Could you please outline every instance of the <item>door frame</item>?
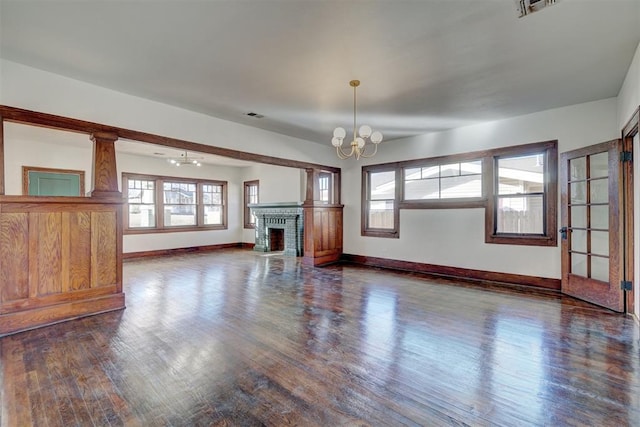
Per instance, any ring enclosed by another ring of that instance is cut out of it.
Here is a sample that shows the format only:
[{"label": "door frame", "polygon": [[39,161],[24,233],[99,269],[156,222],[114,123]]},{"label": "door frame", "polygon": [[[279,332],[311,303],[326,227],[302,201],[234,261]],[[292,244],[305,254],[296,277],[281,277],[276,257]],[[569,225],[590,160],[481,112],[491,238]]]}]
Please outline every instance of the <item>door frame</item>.
[{"label": "door frame", "polygon": [[[622,145],[623,150],[631,153],[631,161],[626,161],[622,163],[623,195],[623,207],[622,211],[623,229],[623,280],[633,282],[635,270],[634,233],[634,192],[633,157],[635,156],[633,148],[633,139],[639,130],[640,122],[640,105],[628,121],[621,131]],[[625,313],[635,315],[635,287],[640,284],[635,283],[630,291],[626,291],[625,300]]]}]

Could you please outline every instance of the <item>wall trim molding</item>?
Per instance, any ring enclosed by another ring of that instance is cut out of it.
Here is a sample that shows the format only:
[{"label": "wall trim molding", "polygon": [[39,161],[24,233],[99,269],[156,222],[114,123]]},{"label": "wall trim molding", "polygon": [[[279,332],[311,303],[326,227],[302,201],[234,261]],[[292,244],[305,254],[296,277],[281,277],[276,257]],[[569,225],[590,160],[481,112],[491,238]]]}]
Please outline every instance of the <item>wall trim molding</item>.
[{"label": "wall trim molding", "polygon": [[516,285],[535,287],[559,292],[561,283],[560,279],[547,278],[517,274],[496,272],[463,268],[406,261],[350,254],[342,254],[340,261],[343,262],[388,269],[420,273],[477,281],[488,281]]},{"label": "wall trim molding", "polygon": [[197,246],[180,248],[176,248],[144,251],[123,253],[123,259],[128,260],[151,257],[158,257],[192,253],[202,253],[231,248],[253,248],[254,243],[235,242],[237,243],[229,243],[209,245]]}]

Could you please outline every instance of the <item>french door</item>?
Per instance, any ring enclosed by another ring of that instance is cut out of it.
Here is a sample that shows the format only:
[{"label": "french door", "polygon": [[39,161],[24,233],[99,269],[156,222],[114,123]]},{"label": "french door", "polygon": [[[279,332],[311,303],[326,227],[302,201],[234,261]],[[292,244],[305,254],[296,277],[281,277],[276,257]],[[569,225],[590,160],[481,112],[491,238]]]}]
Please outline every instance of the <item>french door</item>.
[{"label": "french door", "polygon": [[624,292],[621,287],[623,255],[623,244],[621,212],[622,190],[620,155],[622,144],[619,139],[561,154],[561,214],[562,292],[618,312],[624,312]]}]

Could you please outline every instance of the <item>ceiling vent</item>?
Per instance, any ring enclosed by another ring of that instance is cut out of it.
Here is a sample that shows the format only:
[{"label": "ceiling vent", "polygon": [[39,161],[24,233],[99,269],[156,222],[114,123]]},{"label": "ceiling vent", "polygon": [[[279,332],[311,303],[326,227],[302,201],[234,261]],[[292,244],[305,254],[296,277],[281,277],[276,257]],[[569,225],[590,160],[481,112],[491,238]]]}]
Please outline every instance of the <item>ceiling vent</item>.
[{"label": "ceiling vent", "polygon": [[518,12],[520,17],[526,16],[538,11],[548,6],[556,4],[560,0],[514,0],[516,4]]},{"label": "ceiling vent", "polygon": [[253,112],[250,112],[245,115],[255,118],[257,118],[259,119],[264,117],[264,115]]}]

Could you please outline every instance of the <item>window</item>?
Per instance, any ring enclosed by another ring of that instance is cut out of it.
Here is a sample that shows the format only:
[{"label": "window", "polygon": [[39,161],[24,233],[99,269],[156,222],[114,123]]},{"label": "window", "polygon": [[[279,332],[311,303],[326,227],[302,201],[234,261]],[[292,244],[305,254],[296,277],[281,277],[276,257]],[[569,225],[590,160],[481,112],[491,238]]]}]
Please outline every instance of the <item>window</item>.
[{"label": "window", "polygon": [[151,180],[135,179],[129,179],[126,187],[127,191],[128,217],[128,228],[145,228],[156,227],[156,214],[155,191],[155,181]]},{"label": "window", "polygon": [[332,173],[320,173],[318,176],[319,200],[326,203],[329,203],[331,199],[331,183]]},{"label": "window", "polygon": [[519,146],[476,152],[363,167],[361,235],[379,237],[399,237],[399,209],[468,208],[485,208],[485,242],[525,245],[556,246],[557,202],[557,140]]},{"label": "window", "polygon": [[204,219],[204,225],[224,225],[225,220],[224,209],[224,188],[223,184],[202,184]]},{"label": "window", "polygon": [[488,208],[486,212],[486,223],[487,231],[485,239],[487,243],[498,243],[549,246],[557,245],[556,227],[557,221],[557,145],[555,141],[542,143],[496,150],[492,158],[492,194],[488,201]]},{"label": "window", "polygon": [[123,187],[126,193],[127,209],[128,214],[125,218],[125,232],[130,233],[161,232],[208,229],[226,229],[226,189],[227,183],[222,181],[206,181],[202,180],[127,174],[123,175]]},{"label": "window", "polygon": [[23,180],[23,195],[52,196],[84,196],[84,182],[85,180],[84,171],[77,170],[57,169],[26,166],[22,166]]},{"label": "window", "polygon": [[413,201],[451,199],[482,198],[482,161],[477,159],[472,161],[444,164],[429,165],[421,167],[409,167],[403,168],[404,176],[404,201]]},{"label": "window", "polygon": [[197,205],[196,200],[196,184],[185,182],[165,182],[163,183],[164,189],[164,227],[197,225],[196,209]]},{"label": "window", "polygon": [[259,181],[255,180],[256,181],[248,181],[244,182],[244,228],[255,228],[256,220],[255,215],[251,211],[248,205],[253,204],[259,203]]},{"label": "window", "polygon": [[398,172],[397,168],[386,169],[382,169],[363,167],[364,197],[362,216],[362,234],[367,236],[384,237],[390,237],[395,238],[399,237],[398,228],[398,192],[397,180]]}]

